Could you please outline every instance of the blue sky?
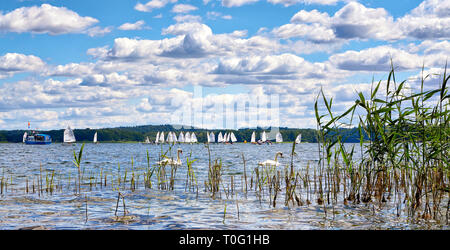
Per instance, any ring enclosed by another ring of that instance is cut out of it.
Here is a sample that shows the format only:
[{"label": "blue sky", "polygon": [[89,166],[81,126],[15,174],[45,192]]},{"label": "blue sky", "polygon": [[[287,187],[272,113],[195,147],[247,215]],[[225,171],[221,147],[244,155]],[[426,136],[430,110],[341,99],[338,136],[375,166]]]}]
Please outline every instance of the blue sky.
[{"label": "blue sky", "polygon": [[[192,0],[98,0],[94,1],[80,0],[3,0],[0,6],[0,129],[24,129],[30,120],[35,128],[46,129],[62,128],[69,124],[77,128],[92,128],[152,124],[180,123],[212,128],[225,123],[219,122],[218,107],[234,107],[233,116],[248,118],[238,123],[223,125],[229,128],[278,125],[292,127],[315,127],[313,108],[314,99],[321,87],[334,99],[337,113],[352,104],[358,91],[368,92],[373,77],[377,82],[387,77],[391,56],[400,78],[408,80],[413,88],[423,63],[427,72],[440,74],[450,53],[450,0],[400,0],[396,1],[378,0]],[[253,101],[260,100],[261,108],[255,111],[237,108],[245,100]],[[261,117],[273,111],[272,106],[280,107],[270,119],[254,121],[247,117]],[[277,95],[279,104],[264,106],[271,95]],[[201,124],[196,123],[194,115],[200,112],[203,116]]]}]

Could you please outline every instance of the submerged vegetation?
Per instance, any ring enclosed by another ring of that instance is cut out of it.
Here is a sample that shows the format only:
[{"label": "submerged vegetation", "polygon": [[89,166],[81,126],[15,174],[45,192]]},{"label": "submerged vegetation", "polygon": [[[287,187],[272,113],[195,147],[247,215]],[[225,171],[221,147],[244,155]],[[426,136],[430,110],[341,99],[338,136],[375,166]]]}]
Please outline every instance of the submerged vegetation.
[{"label": "submerged vegetation", "polygon": [[[292,143],[288,164],[278,167],[267,165],[248,165],[246,157],[242,152],[242,167],[238,173],[230,173],[221,158],[214,155],[209,144],[204,145],[208,155],[207,173],[201,173],[191,153],[182,159],[182,165],[173,164],[174,145],[161,149],[157,159],[151,159],[147,149],[146,162],[140,163],[131,158],[131,165],[124,168],[117,162],[117,168],[109,172],[103,169],[87,173],[81,163],[84,145],[73,156],[78,175],[74,178],[56,171],[40,170],[39,176],[26,176],[26,187],[18,188],[12,175],[3,173],[0,179],[0,198],[12,192],[43,195],[71,191],[77,196],[84,196],[86,220],[88,220],[88,192],[94,189],[117,192],[117,199],[113,202],[115,223],[124,223],[132,218],[133,211],[126,207],[126,196],[140,190],[157,190],[169,193],[177,190],[192,194],[197,198],[203,194],[211,199],[224,202],[218,220],[226,224],[232,217],[241,221],[240,206],[247,201],[255,201],[272,208],[283,206],[288,208],[314,206],[323,213],[324,218],[332,220],[343,210],[349,207],[361,207],[371,211],[386,211],[412,222],[422,220],[441,225],[449,225],[450,184],[449,151],[450,144],[448,78],[446,70],[438,87],[432,90],[425,90],[424,83],[428,76],[423,76],[419,92],[415,93],[405,81],[398,83],[392,68],[387,80],[374,83],[368,97],[361,92],[357,94],[358,98],[350,108],[337,116],[333,111],[333,99],[328,99],[322,90],[319,94],[314,105],[317,121],[316,140],[319,154],[316,161],[311,161],[305,166],[296,166],[296,144]],[[347,134],[338,132],[355,123],[360,148],[355,150],[355,144],[345,144],[348,140]],[[162,164],[153,163],[163,159],[173,159]],[[119,211],[120,199],[122,199],[123,217]],[[325,112],[321,113],[321,101],[325,106]],[[185,177],[177,173],[180,169],[185,172]],[[356,157],[358,152],[362,158]]]}]

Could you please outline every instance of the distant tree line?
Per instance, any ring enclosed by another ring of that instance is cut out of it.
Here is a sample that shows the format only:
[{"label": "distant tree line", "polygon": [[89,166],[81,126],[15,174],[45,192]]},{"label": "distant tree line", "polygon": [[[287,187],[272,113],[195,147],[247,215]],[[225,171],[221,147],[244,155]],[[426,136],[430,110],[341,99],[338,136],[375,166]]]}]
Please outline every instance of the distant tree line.
[{"label": "distant tree line", "polygon": [[[207,142],[206,136],[207,132],[214,132],[216,140],[219,132],[225,133],[232,131],[239,142],[249,141],[254,130],[256,134],[256,140],[258,140],[262,131],[270,132],[272,128],[245,128],[237,130],[209,130],[194,128],[177,130],[171,125],[143,125],[145,126],[123,127],[112,128],[92,129],[88,128],[84,129],[74,129],[74,133],[77,141],[84,142],[92,141],[96,131],[98,134],[98,141],[103,142],[143,142],[147,136],[154,142],[157,132],[164,132],[166,137],[169,131],[174,131],[178,136],[181,131],[185,132],[195,132],[197,138],[200,143]],[[315,129],[305,129],[283,128],[279,128],[284,142],[290,142],[294,141],[298,134],[302,133],[302,142],[317,142],[317,135]],[[0,130],[0,142],[22,142],[23,134],[28,130]],[[359,142],[360,137],[356,128],[351,129],[340,129],[338,132],[343,134],[347,142]],[[50,135],[53,142],[62,142],[64,129],[59,130],[41,131],[38,132]],[[267,138],[274,141],[274,138]]]}]

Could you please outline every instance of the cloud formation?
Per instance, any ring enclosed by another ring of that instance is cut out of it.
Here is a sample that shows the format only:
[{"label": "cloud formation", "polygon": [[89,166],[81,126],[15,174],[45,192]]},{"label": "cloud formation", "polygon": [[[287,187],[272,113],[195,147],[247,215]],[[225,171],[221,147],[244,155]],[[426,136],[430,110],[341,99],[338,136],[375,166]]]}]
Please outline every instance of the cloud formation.
[{"label": "cloud formation", "polygon": [[172,8],[172,12],[177,13],[185,13],[197,10],[198,8],[192,5],[186,4],[177,4]]},{"label": "cloud formation", "polygon": [[141,11],[144,12],[151,12],[155,9],[159,9],[162,8],[168,4],[177,2],[177,0],[151,0],[146,3],[147,4],[137,3],[135,6],[135,10]]},{"label": "cloud formation", "polygon": [[[441,73],[450,53],[448,13],[449,0],[427,0],[401,16],[394,18],[385,8],[373,8],[355,1],[326,1],[268,0],[267,3],[281,5],[295,9],[292,16],[283,17],[286,23],[253,29],[238,25],[242,19],[234,9],[258,0],[222,0],[222,13],[215,8],[190,12],[205,7],[214,7],[214,2],[207,1],[197,6],[182,4],[175,0],[152,0],[145,3],[136,3],[135,10],[147,12],[166,7],[161,19],[152,19],[157,14],[137,13],[144,16],[137,21],[121,20],[113,26],[101,27],[101,20],[81,16],[67,8],[48,5],[21,8],[0,15],[0,30],[7,32],[27,32],[39,34],[58,35],[73,33],[87,34],[92,36],[111,35],[100,39],[84,38],[94,40],[96,44],[84,49],[90,60],[59,62],[39,54],[11,52],[0,55],[0,98],[0,129],[15,127],[34,111],[42,112],[41,127],[56,128],[69,120],[79,127],[117,126],[156,123],[170,123],[174,113],[183,110],[185,104],[192,108],[201,107],[205,115],[212,114],[216,106],[233,104],[250,97],[264,98],[270,95],[279,95],[281,126],[314,127],[313,103],[319,89],[324,89],[327,95],[334,97],[334,104],[339,112],[352,104],[356,91],[370,92],[372,75],[381,75],[391,69],[391,59],[397,71],[406,74],[412,86],[416,84],[422,65],[431,73]],[[298,10],[295,4],[327,5],[340,4],[334,13],[311,8]],[[146,22],[164,23],[160,29],[137,32],[126,32],[146,29]],[[186,89],[208,86],[208,91],[199,97]],[[65,18],[58,24],[51,18],[45,18],[50,15],[72,17],[70,24]],[[24,20],[23,24],[13,24],[13,17]],[[42,17],[31,18],[34,12],[40,12]],[[269,110],[264,109],[250,114],[257,115]],[[429,81],[427,86],[431,88],[437,82]],[[215,125],[212,115],[208,125]],[[214,26],[220,22],[230,26]]]},{"label": "cloud formation", "polygon": [[57,35],[71,33],[85,33],[89,27],[99,22],[97,19],[90,17],[82,17],[75,12],[63,7],[56,7],[49,4],[42,4],[41,6],[23,7],[14,10],[5,14],[0,14],[0,31],[21,33],[28,32],[40,34],[47,33],[53,35]]},{"label": "cloud formation", "polygon": [[44,68],[45,64],[40,58],[33,55],[26,55],[15,53],[7,53],[0,57],[0,79],[3,78],[10,77],[17,73],[28,72],[39,72]]},{"label": "cloud formation", "polygon": [[144,28],[145,22],[144,20],[140,20],[134,23],[125,23],[118,27],[118,29],[123,30],[140,30]]}]

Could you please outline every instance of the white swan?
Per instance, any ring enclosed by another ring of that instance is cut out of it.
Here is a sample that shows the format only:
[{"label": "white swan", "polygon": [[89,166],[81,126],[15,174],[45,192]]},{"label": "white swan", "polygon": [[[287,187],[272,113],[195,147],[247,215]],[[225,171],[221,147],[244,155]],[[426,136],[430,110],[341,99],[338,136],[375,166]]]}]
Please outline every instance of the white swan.
[{"label": "white swan", "polygon": [[258,165],[265,166],[279,166],[280,164],[277,159],[279,154],[281,158],[282,156],[283,158],[283,153],[281,152],[277,152],[275,155],[275,160],[267,160],[263,162],[259,162]]},{"label": "white swan", "polygon": [[180,152],[182,155],[182,150],[179,148],[177,151],[177,160],[175,161],[172,159],[166,158],[156,163],[159,165],[178,165],[176,166],[182,165],[182,163],[180,157]]}]

